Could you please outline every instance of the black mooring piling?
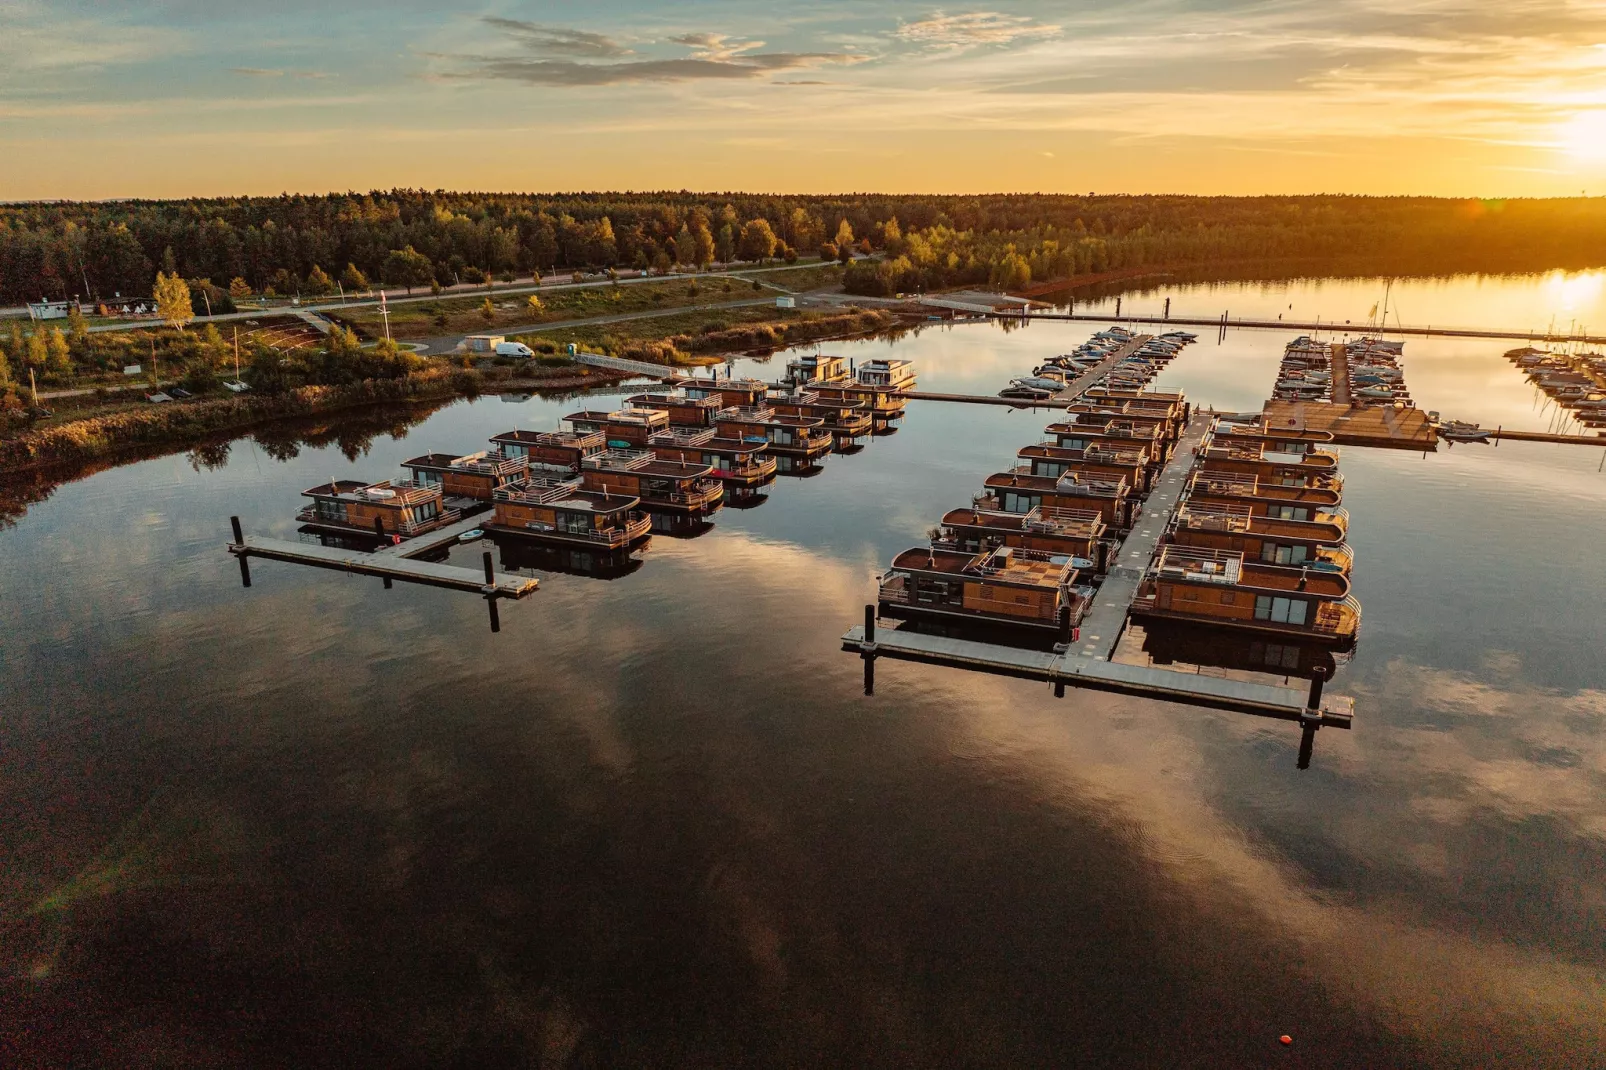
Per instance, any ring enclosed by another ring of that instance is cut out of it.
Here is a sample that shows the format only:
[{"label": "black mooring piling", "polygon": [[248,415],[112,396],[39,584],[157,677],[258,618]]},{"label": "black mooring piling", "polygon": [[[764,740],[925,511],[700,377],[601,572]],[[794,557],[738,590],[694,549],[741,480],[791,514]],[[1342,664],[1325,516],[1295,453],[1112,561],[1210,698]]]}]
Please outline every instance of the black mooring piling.
[{"label": "black mooring piling", "polygon": [[483,553],[483,564],[486,584],[488,588],[495,585],[493,561],[493,555],[489,550]]},{"label": "black mooring piling", "polygon": [[1307,701],[1307,708],[1319,712],[1321,708],[1320,704],[1326,671],[1324,667],[1318,666],[1313,671],[1309,694]]},{"label": "black mooring piling", "polygon": [[383,517],[377,514],[374,519],[374,525],[376,534],[382,542],[386,539]]},{"label": "black mooring piling", "polygon": [[864,643],[873,644],[875,639],[876,606],[872,604],[866,604],[865,610]]},{"label": "black mooring piling", "polygon": [[231,516],[230,520],[235,545],[242,545],[244,544],[243,532],[239,516]]},{"label": "black mooring piling", "polygon": [[1317,726],[1308,724],[1303,728],[1296,767],[1301,770],[1309,769]]},{"label": "black mooring piling", "polygon": [[[243,551],[236,555],[241,575],[242,586],[249,589],[252,585],[248,557]],[[238,516],[231,516],[230,521],[235,546],[244,549],[244,538],[241,523]]]}]

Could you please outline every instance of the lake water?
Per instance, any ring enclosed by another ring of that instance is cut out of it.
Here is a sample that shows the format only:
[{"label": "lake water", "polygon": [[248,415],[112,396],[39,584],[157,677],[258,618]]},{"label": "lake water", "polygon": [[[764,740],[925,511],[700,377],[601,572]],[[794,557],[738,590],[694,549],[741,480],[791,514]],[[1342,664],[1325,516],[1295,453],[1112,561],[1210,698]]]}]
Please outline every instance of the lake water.
[{"label": "lake water", "polygon": [[[383,478],[426,449],[471,450],[510,427],[552,428],[563,413],[607,403],[487,398],[442,407],[396,436],[331,442],[340,421],[297,450],[243,439],[198,465],[181,455],[142,461],[63,485],[0,535],[0,1043],[24,1065],[226,1066],[1588,1066],[1606,1046],[1606,609],[1597,537],[1606,526],[1606,476],[1595,448],[1517,443],[1416,453],[1346,448],[1342,462],[1364,621],[1360,646],[1328,689],[1356,698],[1355,730],[1320,732],[1311,769],[1297,771],[1292,725],[1187,708],[883,660],[873,698],[838,640],[874,596],[873,575],[1040,434],[1048,413],[912,402],[901,429],[807,479],[779,479],[760,508],[723,511],[701,539],[654,538],[638,571],[610,581],[553,573],[490,634],[477,597],[261,562],[247,591],[223,548],[231,513],[252,531],[292,538],[300,490],[332,477]],[[1086,337],[1094,325],[1037,323],[1012,331],[972,324],[828,349],[916,359],[923,389],[985,393]],[[1551,423],[1497,341],[1408,339],[1403,367],[1418,404],[1461,419],[1543,430]],[[1560,293],[1600,295],[1599,276],[1396,283],[1408,324],[1432,311],[1463,325],[1496,308],[1511,326],[1549,321]],[[1207,333],[1155,383],[1226,410],[1259,409],[1287,336]],[[1364,319],[1382,284],[1333,282],[1181,288],[1125,298],[1255,313],[1261,303]],[[778,376],[785,354],[737,369]]]}]

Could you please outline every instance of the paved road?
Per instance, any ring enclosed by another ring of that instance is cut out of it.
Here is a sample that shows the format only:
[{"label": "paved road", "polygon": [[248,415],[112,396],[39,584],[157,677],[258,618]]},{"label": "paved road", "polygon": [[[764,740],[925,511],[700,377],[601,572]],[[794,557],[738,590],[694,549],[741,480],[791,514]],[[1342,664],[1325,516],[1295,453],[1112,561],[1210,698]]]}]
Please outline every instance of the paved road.
[{"label": "paved road", "polygon": [[[604,287],[615,285],[611,280],[601,279],[578,283],[547,280],[539,286],[532,282],[497,285],[493,287],[469,284],[443,288],[440,295],[429,293],[393,295],[386,291],[388,305],[434,301],[447,297],[483,295],[496,297]],[[189,322],[191,326],[322,311],[336,312],[355,308],[376,307],[381,303],[377,297],[342,301],[330,301],[241,312],[196,317]],[[706,280],[716,278],[729,278],[750,281],[755,274],[820,267],[820,263],[813,262],[719,272],[697,273],[675,273],[659,276],[642,276],[620,279],[618,285],[634,285],[677,280]],[[92,325],[87,329],[91,332],[127,331],[162,326],[158,321],[142,321]],[[795,292],[760,278],[766,286],[783,293]],[[0,315],[13,313],[18,310],[0,310]],[[64,320],[57,325],[65,326]]]}]

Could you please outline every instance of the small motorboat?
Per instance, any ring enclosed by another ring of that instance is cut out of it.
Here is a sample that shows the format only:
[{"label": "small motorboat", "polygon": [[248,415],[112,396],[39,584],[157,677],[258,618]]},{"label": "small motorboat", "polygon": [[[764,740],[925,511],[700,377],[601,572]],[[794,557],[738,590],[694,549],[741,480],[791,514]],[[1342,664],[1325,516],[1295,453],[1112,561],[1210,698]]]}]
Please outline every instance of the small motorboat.
[{"label": "small motorboat", "polygon": [[1448,421],[1440,425],[1437,429],[1437,433],[1440,438],[1447,439],[1453,442],[1488,442],[1493,432],[1486,429],[1482,429],[1479,425],[1460,421]]},{"label": "small motorboat", "polygon": [[461,543],[466,543],[476,541],[484,537],[484,529],[476,528],[460,534],[456,540]]}]

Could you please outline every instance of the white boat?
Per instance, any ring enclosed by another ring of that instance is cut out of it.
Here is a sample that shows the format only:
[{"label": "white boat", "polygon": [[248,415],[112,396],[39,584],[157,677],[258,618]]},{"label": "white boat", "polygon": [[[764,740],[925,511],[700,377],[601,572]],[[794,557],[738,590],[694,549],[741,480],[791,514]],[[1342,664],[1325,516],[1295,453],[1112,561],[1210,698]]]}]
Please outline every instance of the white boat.
[{"label": "white boat", "polygon": [[1440,425],[1437,429],[1438,436],[1451,441],[1464,442],[1487,442],[1492,434],[1489,430],[1483,429],[1476,424],[1471,424],[1460,421],[1450,421]]}]

